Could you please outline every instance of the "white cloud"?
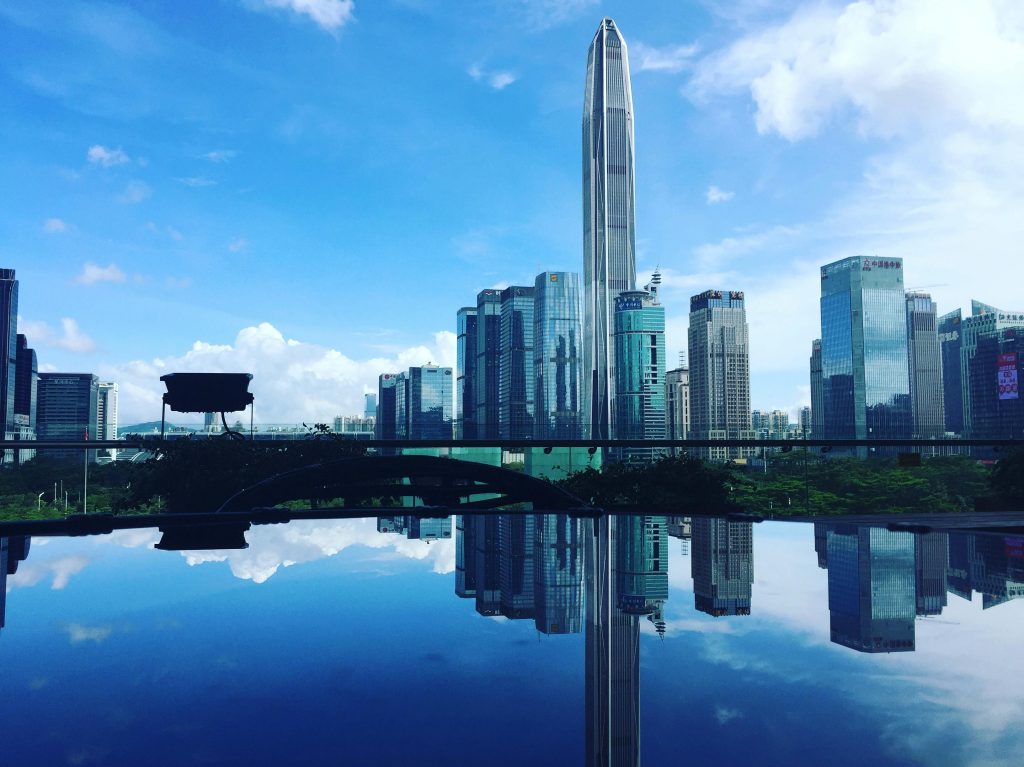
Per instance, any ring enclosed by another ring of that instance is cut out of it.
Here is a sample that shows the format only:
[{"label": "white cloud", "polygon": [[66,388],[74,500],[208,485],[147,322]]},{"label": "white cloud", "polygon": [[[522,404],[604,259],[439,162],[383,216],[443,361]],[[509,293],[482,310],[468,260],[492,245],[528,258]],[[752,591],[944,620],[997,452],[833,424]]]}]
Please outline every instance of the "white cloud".
[{"label": "white cloud", "polygon": [[112,263],[105,267],[101,267],[88,261],[84,266],[81,274],[74,280],[79,283],[88,285],[100,282],[124,282],[126,278],[125,274],[117,265]]},{"label": "white cloud", "polygon": [[364,392],[376,391],[378,374],[395,372],[429,362],[453,368],[455,361],[455,335],[447,331],[435,333],[430,343],[409,347],[385,356],[361,360],[354,359],[335,349],[286,338],[278,329],[266,322],[256,326],[243,328],[231,344],[219,344],[197,341],[183,354],[169,354],[148,362],[139,360],[119,365],[102,366],[97,372],[105,379],[119,382],[121,419],[125,423],[151,420],[159,411],[163,387],[158,378],[167,372],[250,372],[255,376],[250,389],[255,393],[255,415],[257,423],[328,422],[335,416],[362,412]]},{"label": "white cloud", "polygon": [[247,250],[249,243],[245,238],[239,237],[233,240],[228,244],[227,249],[233,253],[239,253]]},{"label": "white cloud", "polygon": [[693,58],[699,51],[699,46],[695,44],[671,46],[659,48],[636,42],[629,47],[631,68],[635,71],[651,71],[677,73],[688,67],[692,66]]},{"label": "white cloud", "polygon": [[69,638],[72,643],[80,643],[86,641],[91,641],[98,644],[110,636],[112,632],[112,627],[108,626],[96,626],[92,627],[74,623],[66,625],[65,629],[69,635]]},{"label": "white cloud", "polygon": [[151,191],[148,185],[141,181],[137,180],[133,180],[128,183],[122,193],[118,198],[120,202],[127,204],[138,204],[151,196]]},{"label": "white cloud", "polygon": [[734,192],[723,190],[714,185],[710,185],[705,193],[707,204],[716,204],[731,200],[734,196]]},{"label": "white cloud", "polygon": [[297,14],[307,16],[319,26],[327,31],[336,32],[353,19],[354,15],[354,0],[249,0],[249,5],[256,8],[265,8],[287,10]]},{"label": "white cloud", "polygon": [[58,348],[77,353],[87,353],[93,351],[97,345],[85,334],[81,332],[76,321],[70,317],[61,319],[62,333],[55,332],[47,323],[38,321],[22,321],[19,317],[19,330],[26,335],[31,345]]},{"label": "white cloud", "polygon": [[474,64],[466,71],[473,80],[480,82],[485,82],[492,88],[496,90],[502,90],[513,83],[518,79],[516,75],[509,71],[491,71],[485,70],[480,64]]},{"label": "white cloud", "polygon": [[87,152],[87,158],[90,163],[101,165],[103,167],[111,167],[131,162],[129,156],[119,148],[111,149],[98,144],[90,147]]},{"label": "white cloud", "polygon": [[70,555],[54,559],[41,561],[37,558],[31,558],[20,564],[18,571],[15,575],[8,578],[7,590],[34,586],[49,576],[52,577],[51,588],[55,590],[62,590],[67,586],[72,576],[84,570],[91,560],[81,555]]},{"label": "white cloud", "polygon": [[720,705],[716,705],[715,716],[719,724],[724,726],[728,724],[732,721],[744,717],[743,713],[737,709],[727,707]]},{"label": "white cloud", "polygon": [[43,225],[43,230],[48,233],[61,233],[67,231],[67,224],[61,218],[48,218]]},{"label": "white cloud", "polygon": [[228,150],[222,149],[220,150],[213,150],[201,155],[202,158],[215,163],[224,163],[229,161],[237,156],[238,152],[234,150]]},{"label": "white cloud", "polygon": [[181,177],[174,179],[184,185],[195,188],[206,187],[216,185],[217,181],[204,177]]},{"label": "white cloud", "polygon": [[597,0],[518,0],[518,4],[521,10],[521,16],[525,21],[527,26],[536,30],[543,30],[565,22],[577,17],[597,4]]}]

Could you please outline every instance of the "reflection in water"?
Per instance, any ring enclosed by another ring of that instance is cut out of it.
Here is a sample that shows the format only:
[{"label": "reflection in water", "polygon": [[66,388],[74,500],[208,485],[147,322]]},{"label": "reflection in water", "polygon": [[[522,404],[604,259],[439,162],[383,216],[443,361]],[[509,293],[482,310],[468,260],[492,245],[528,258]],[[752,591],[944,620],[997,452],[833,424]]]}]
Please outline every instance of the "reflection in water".
[{"label": "reflection in water", "polygon": [[696,609],[713,616],[749,615],[751,611],[751,597],[753,578],[753,525],[749,522],[737,522],[715,518],[695,518],[692,523],[692,540],[693,552],[691,562],[695,605]]},{"label": "reflection in water", "polygon": [[9,537],[0,537],[0,631],[5,627],[7,579],[8,575],[13,575],[17,572],[19,563],[27,558],[30,549],[31,539],[27,536],[11,536]]}]

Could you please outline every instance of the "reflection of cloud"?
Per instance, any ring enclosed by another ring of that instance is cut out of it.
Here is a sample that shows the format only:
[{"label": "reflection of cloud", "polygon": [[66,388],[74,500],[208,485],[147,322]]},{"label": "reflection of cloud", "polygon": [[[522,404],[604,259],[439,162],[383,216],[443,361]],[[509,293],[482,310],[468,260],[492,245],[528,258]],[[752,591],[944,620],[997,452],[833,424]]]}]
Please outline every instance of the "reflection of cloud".
[{"label": "reflection of cloud", "polygon": [[430,543],[377,533],[375,519],[353,520],[309,521],[295,521],[283,526],[262,526],[254,528],[247,533],[250,548],[237,551],[191,551],[182,553],[190,566],[211,562],[228,562],[231,571],[236,577],[260,583],[264,582],[277,572],[279,568],[331,557],[352,546],[360,545],[376,549],[391,549],[395,555],[405,558],[432,561],[434,572],[444,574],[454,571],[455,546],[453,538]]},{"label": "reflection of cloud", "polygon": [[736,719],[742,718],[745,715],[737,709],[717,705],[716,707],[715,716],[719,724],[724,726]]},{"label": "reflection of cloud", "polygon": [[65,626],[65,630],[68,632],[71,643],[77,643],[88,641],[92,641],[98,644],[107,638],[112,632],[112,627],[108,626],[98,626],[92,627],[74,623]]},{"label": "reflection of cloud", "polygon": [[68,584],[71,577],[81,571],[90,563],[90,559],[81,555],[70,555],[47,561],[26,561],[21,563],[16,574],[8,578],[7,585],[7,591],[17,587],[28,587],[36,585],[47,577],[52,576],[51,588],[55,590],[64,589]]}]

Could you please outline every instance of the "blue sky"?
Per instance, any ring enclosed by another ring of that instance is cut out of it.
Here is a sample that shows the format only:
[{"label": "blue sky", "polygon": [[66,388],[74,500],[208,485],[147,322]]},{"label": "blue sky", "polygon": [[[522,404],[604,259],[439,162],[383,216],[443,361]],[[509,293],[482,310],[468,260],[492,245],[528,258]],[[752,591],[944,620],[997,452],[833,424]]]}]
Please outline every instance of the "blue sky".
[{"label": "blue sky", "polygon": [[613,16],[629,42],[636,115],[638,272],[642,281],[657,264],[664,270],[669,352],[685,349],[687,297],[710,287],[747,291],[752,347],[754,407],[793,407],[807,401],[807,357],[818,328],[818,265],[861,252],[905,258],[907,286],[928,286],[945,312],[976,298],[1015,309],[1021,306],[1024,181],[1024,13],[1016,3],[945,0],[843,3],[734,2],[592,2],[588,0],[215,0],[211,2],[25,3],[0,1],[0,162],[0,266],[16,268],[21,282],[20,320],[45,369],[91,371],[122,384],[121,423],[153,419],[159,411],[159,375],[176,370],[252,370],[258,420],[295,422],[357,412],[379,373],[429,361],[454,364],[454,312],[484,287],[529,282],[542,269],[581,270],[580,117],[586,49],[602,15]]}]

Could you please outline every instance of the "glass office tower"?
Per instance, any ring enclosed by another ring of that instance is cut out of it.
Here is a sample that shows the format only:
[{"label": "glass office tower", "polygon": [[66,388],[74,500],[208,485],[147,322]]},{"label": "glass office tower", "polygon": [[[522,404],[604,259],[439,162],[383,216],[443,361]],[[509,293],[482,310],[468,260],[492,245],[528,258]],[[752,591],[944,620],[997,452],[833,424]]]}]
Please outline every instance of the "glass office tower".
[{"label": "glass office tower", "polygon": [[407,402],[404,409],[407,427],[406,438],[413,440],[438,439],[452,439],[452,368],[428,365],[410,368],[408,373]]},{"label": "glass office tower", "polygon": [[14,430],[16,368],[17,364],[17,326],[18,304],[18,284],[14,269],[0,269],[0,417],[3,421],[3,432],[5,436]]},{"label": "glass office tower", "polygon": [[[72,373],[41,373],[38,378],[37,437],[41,440],[58,440],[77,441],[85,439],[96,440],[98,435],[98,409],[99,381],[96,375]],[[74,450],[48,451],[47,457],[82,459],[82,452]],[[93,450],[90,459],[96,458]]]},{"label": "glass office tower", "polygon": [[937,315],[936,306],[928,293],[908,292],[906,296],[906,315],[908,346],[909,379],[913,422],[913,435],[917,438],[943,437],[945,430],[945,421],[942,391],[942,359],[937,327]]},{"label": "glass office tower", "polygon": [[581,332],[579,275],[567,272],[543,272],[536,277],[534,289],[534,352],[533,365],[534,387],[534,434],[535,438],[578,439],[583,437],[582,429],[580,383],[581,359]]},{"label": "glass office tower", "polygon": [[822,437],[824,433],[824,387],[822,365],[822,348],[821,339],[813,339],[810,361],[811,430],[811,436],[818,438]]},{"label": "glass office tower", "polygon": [[500,438],[527,439],[534,437],[534,287],[512,286],[501,291],[499,323],[498,370],[498,412],[499,434]]},{"label": "glass office tower", "polygon": [[942,370],[942,385],[945,431],[960,435],[964,433],[964,407],[961,368],[961,324],[962,320],[961,309],[939,316],[937,329],[940,346]]},{"label": "glass office tower", "polygon": [[473,307],[462,307],[457,314],[457,354],[455,435],[457,439],[477,439],[475,389],[475,374],[477,359],[477,309]]},{"label": "glass office tower", "polygon": [[583,402],[586,435],[596,438],[610,438],[614,432],[615,359],[613,349],[613,300],[620,292],[635,289],[634,150],[633,110],[626,43],[613,20],[604,18],[589,48],[582,126],[584,253]]},{"label": "glass office tower", "polygon": [[473,373],[474,401],[476,409],[476,421],[477,439],[497,439],[499,435],[499,365],[501,294],[498,290],[489,289],[480,292],[477,297],[477,317],[476,322],[477,340],[475,349],[477,357]]},{"label": "glass office tower", "polygon": [[[626,291],[616,297],[614,319],[614,350],[617,361],[615,373],[616,438],[637,440],[664,439],[666,430],[665,375],[665,313],[655,294],[643,291]],[[666,452],[661,448],[628,447],[619,450],[619,459],[625,461],[649,461]]]},{"label": "glass office tower", "polygon": [[[968,436],[982,438],[1004,436],[1004,429],[998,422],[998,418],[992,421],[991,412],[983,418],[985,423],[976,422],[974,411],[976,397],[985,400],[997,393],[996,384],[992,378],[985,378],[987,369],[995,373],[995,361],[989,366],[974,363],[980,338],[1000,336],[1007,330],[1024,328],[1024,311],[1007,311],[973,300],[971,317],[964,318],[960,326],[960,348],[961,382],[963,395],[964,433]],[[972,382],[972,367],[974,378]]]},{"label": "glass office tower", "polygon": [[821,267],[821,317],[822,373],[824,393],[824,438],[891,439],[910,438],[912,428],[906,314],[902,259],[880,259],[856,256]]},{"label": "glass office tower", "polygon": [[[398,416],[398,395],[401,390],[404,402],[405,374],[398,374],[386,373],[380,375],[378,381],[378,394],[375,429],[377,439],[399,439]],[[404,423],[402,430],[404,437]]]}]

